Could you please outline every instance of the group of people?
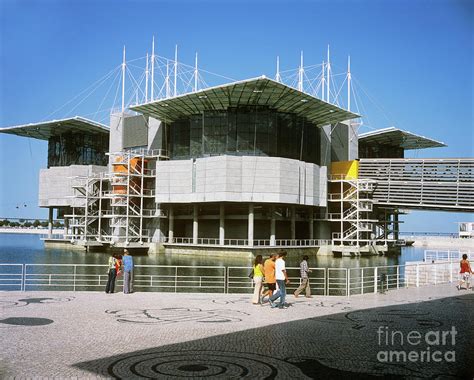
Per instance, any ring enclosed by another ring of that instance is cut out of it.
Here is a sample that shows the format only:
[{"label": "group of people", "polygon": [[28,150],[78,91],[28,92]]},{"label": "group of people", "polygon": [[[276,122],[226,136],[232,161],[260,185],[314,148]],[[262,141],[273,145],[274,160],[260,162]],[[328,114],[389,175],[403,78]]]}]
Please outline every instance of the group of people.
[{"label": "group of people", "polygon": [[[287,272],[285,263],[286,251],[281,251],[277,253],[271,253],[268,259],[266,259],[264,263],[262,255],[257,255],[254,262],[253,271],[254,291],[252,301],[253,305],[262,305],[267,302],[274,308],[278,307],[281,309],[288,308],[286,301],[286,287],[290,282]],[[307,298],[311,298],[311,292],[308,275],[311,271],[308,266],[308,256],[304,256],[300,264],[300,269],[301,283],[294,293],[294,297],[298,297],[300,293],[304,290]]]},{"label": "group of people", "polygon": [[133,264],[133,259],[130,255],[128,250],[124,248],[123,256],[115,254],[109,257],[108,266],[108,279],[105,291],[107,293],[114,293],[115,287],[115,282],[117,277],[123,273],[123,293],[128,294],[132,292]]}]

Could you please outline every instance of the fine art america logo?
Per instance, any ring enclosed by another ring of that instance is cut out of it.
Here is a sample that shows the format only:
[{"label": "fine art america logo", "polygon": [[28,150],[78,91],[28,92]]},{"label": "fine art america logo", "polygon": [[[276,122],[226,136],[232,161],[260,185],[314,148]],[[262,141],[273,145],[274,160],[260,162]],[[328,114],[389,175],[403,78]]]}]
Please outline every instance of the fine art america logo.
[{"label": "fine art america logo", "polygon": [[456,336],[458,332],[454,326],[449,330],[432,330],[422,333],[418,331],[414,330],[407,332],[396,330],[391,330],[386,326],[379,326],[377,333],[379,347],[383,347],[386,349],[378,351],[377,356],[378,361],[384,363],[428,362],[455,362],[455,352]]}]

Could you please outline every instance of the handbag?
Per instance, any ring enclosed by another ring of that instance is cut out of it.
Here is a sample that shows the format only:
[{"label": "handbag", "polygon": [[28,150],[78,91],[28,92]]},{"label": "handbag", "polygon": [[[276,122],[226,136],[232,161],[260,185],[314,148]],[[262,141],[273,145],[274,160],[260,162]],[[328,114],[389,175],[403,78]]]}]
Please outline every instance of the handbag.
[{"label": "handbag", "polygon": [[254,275],[254,270],[252,267],[252,269],[248,276],[250,279],[253,279]]}]

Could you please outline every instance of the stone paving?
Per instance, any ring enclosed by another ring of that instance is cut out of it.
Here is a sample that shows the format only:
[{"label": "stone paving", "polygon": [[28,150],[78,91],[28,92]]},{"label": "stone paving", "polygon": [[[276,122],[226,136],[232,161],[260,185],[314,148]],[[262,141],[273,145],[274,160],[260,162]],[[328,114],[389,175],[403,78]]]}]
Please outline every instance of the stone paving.
[{"label": "stone paving", "polygon": [[336,378],[367,379],[384,377],[393,378],[473,378],[474,346],[473,341],[474,291],[456,290],[455,285],[438,285],[350,297],[286,298],[292,305],[287,309],[274,309],[250,304],[250,295],[146,293],[110,294],[92,292],[0,292],[0,328],[1,347],[0,378],[164,378],[279,379]]}]

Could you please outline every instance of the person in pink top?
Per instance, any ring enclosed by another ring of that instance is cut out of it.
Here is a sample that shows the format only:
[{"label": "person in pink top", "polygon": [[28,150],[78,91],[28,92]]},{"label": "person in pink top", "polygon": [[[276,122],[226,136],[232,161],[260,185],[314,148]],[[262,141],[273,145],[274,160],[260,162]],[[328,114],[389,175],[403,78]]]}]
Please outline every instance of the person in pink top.
[{"label": "person in pink top", "polygon": [[460,280],[458,286],[457,284],[457,289],[460,290],[461,288],[462,283],[465,282],[466,284],[466,289],[470,289],[470,276],[473,272],[470,265],[469,261],[467,259],[467,254],[463,254],[462,259],[460,262]]}]

